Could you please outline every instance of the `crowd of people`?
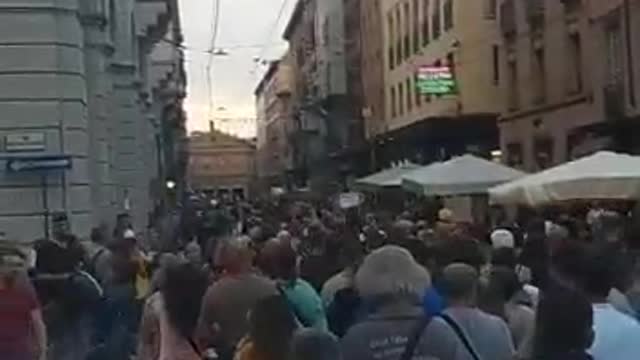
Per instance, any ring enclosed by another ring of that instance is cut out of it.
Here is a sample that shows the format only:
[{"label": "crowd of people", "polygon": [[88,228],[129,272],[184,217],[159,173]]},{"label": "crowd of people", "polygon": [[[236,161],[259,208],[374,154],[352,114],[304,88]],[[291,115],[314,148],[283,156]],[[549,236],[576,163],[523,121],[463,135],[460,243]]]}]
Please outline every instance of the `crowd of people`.
[{"label": "crowd of people", "polygon": [[52,237],[34,243],[33,252],[7,241],[0,248],[0,358],[4,360],[98,360],[102,359],[177,360],[217,359],[224,360],[409,360],[413,359],[464,360],[631,360],[640,357],[640,266],[625,231],[605,230],[611,212],[596,208],[584,216],[588,231],[578,230],[562,216],[547,219],[531,216],[525,224],[498,222],[491,228],[456,222],[454,213],[444,207],[431,212],[414,208],[394,214],[356,209],[342,210],[328,203],[293,202],[241,204],[233,211],[223,211],[214,200],[211,218],[183,221],[183,228],[170,237],[170,245],[154,249],[133,229],[127,214],[119,215],[113,232],[97,227],[87,242],[73,236],[65,214],[53,215]]}]

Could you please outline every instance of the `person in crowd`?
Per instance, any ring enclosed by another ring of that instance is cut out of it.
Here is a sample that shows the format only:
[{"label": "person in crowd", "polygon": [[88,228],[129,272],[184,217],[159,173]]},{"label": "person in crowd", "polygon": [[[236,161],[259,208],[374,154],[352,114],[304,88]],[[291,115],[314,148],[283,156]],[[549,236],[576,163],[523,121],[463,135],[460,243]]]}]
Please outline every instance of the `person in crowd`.
[{"label": "person in crowd", "polygon": [[594,341],[594,325],[593,309],[588,299],[581,291],[571,288],[560,288],[553,291],[547,292],[541,299],[536,316],[536,325],[534,347],[534,359],[555,360],[579,360],[616,359],[616,357],[592,357],[587,351]]},{"label": "person in crowd", "polygon": [[199,323],[199,340],[202,344],[215,346],[222,360],[232,359],[233,350],[242,337],[246,334],[249,327],[246,316],[249,310],[254,307],[257,302],[269,296],[279,294],[272,281],[256,273],[252,267],[255,254],[251,246],[251,239],[245,236],[241,236],[220,240],[216,255],[216,264],[222,271],[221,278],[208,288],[204,298]]},{"label": "person in crowd", "polygon": [[290,359],[293,360],[341,360],[343,359],[339,341],[332,334],[314,329],[301,329],[295,333],[292,341]]},{"label": "person in crowd", "polygon": [[446,306],[443,315],[433,318],[426,327],[423,338],[426,354],[438,359],[473,359],[474,351],[480,359],[511,360],[516,353],[508,326],[501,318],[484,312],[477,308],[477,303],[479,287],[479,272],[469,264],[455,263],[447,266],[443,271],[441,279]]},{"label": "person in crowd", "polygon": [[200,268],[188,263],[182,264],[169,266],[166,270],[164,280],[161,285],[160,294],[157,305],[159,312],[158,324],[159,328],[159,341],[158,360],[196,360],[201,359],[201,351],[195,341],[195,333],[203,298],[208,286],[208,276]]},{"label": "person in crowd", "polygon": [[21,273],[25,272],[27,267],[24,254],[16,248],[2,248],[0,252],[0,358],[4,360],[45,360],[47,352],[47,337],[46,328],[43,318],[41,308],[34,290],[25,281],[20,281]]},{"label": "person in crowd", "polygon": [[595,359],[627,360],[636,359],[640,353],[640,344],[637,340],[640,336],[640,323],[631,317],[617,310],[607,299],[613,287],[615,274],[615,263],[609,253],[597,248],[589,248],[585,256],[584,265],[582,266],[583,286],[593,305],[595,337],[595,341],[589,351]]},{"label": "person in crowd", "polygon": [[91,335],[89,317],[83,299],[76,294],[70,280],[82,266],[85,257],[85,252],[77,238],[72,234],[68,218],[65,213],[54,213],[52,217],[52,234],[50,238],[39,241],[35,244],[36,256],[36,278],[35,283],[39,298],[43,306],[43,316],[49,332],[49,351],[48,358],[55,360],[60,359],[69,360],[84,359],[89,351]]},{"label": "person in crowd", "polygon": [[525,231],[523,247],[518,260],[518,263],[530,269],[531,269],[531,284],[539,288],[544,289],[547,284],[549,276],[549,268],[551,260],[551,256],[549,248],[547,244],[544,221],[540,219],[533,219],[528,225]]},{"label": "person in crowd", "polygon": [[517,263],[517,258],[515,249],[511,248],[504,247],[493,250],[491,257],[491,263],[492,267],[500,267],[509,269],[515,273],[520,284],[522,284],[521,290],[517,292],[512,300],[513,301],[518,304],[528,306],[532,308],[536,308],[538,303],[540,290],[529,283],[531,279],[531,273],[530,269],[523,265]]},{"label": "person in crowd", "polygon": [[146,299],[142,313],[138,343],[138,356],[140,360],[156,360],[159,358],[160,346],[160,326],[161,306],[162,296],[160,292],[164,285],[169,268],[173,268],[181,265],[180,257],[172,253],[162,253],[157,256],[157,266],[153,274],[152,281],[152,288],[153,294]]},{"label": "person in crowd", "polygon": [[107,246],[109,242],[107,238],[107,231],[106,224],[101,224],[101,225],[92,229],[89,242],[83,244],[86,256],[85,262],[87,271],[91,274],[103,285],[108,281],[111,274],[109,263],[110,251]]},{"label": "person in crowd", "polygon": [[449,239],[453,234],[454,230],[456,230],[457,226],[454,220],[454,213],[450,210],[446,208],[438,210],[438,220],[435,225],[435,233],[437,238],[443,240]]},{"label": "person in crowd", "polygon": [[243,339],[238,346],[234,359],[237,360],[279,360],[288,358],[291,341],[294,333],[297,328],[297,323],[295,318],[286,299],[281,295],[273,295],[258,301],[249,313],[249,327],[248,336]]},{"label": "person in crowd", "polygon": [[[341,346],[344,359],[372,360],[377,359],[397,359],[402,352],[415,326],[423,318],[423,312],[420,305],[423,295],[430,286],[430,275],[426,269],[417,263],[411,254],[406,249],[392,245],[388,245],[375,250],[365,258],[362,265],[356,273],[356,288],[370,309],[371,315],[361,322],[351,327],[341,341]],[[427,355],[427,348],[422,343],[416,348],[415,359]]]},{"label": "person in crowd", "polygon": [[132,219],[130,214],[125,212],[126,213],[121,213],[116,216],[116,224],[114,228],[113,235],[113,239],[116,240],[122,239],[125,233],[125,231],[133,229]]},{"label": "person in crowd", "polygon": [[485,292],[493,301],[489,301],[487,308],[480,307],[487,312],[500,317],[504,319],[509,327],[516,349],[518,359],[531,359],[535,325],[535,311],[529,306],[521,304],[519,295],[524,291],[522,285],[513,269],[506,267],[499,266],[492,268],[488,286]]},{"label": "person in crowd", "polygon": [[273,239],[268,241],[262,251],[266,254],[266,264],[265,273],[276,280],[278,289],[285,297],[289,303],[298,321],[305,327],[312,327],[324,330],[328,329],[327,319],[322,301],[315,289],[306,281],[299,277],[297,262],[297,255],[289,243],[282,242],[277,239]]}]

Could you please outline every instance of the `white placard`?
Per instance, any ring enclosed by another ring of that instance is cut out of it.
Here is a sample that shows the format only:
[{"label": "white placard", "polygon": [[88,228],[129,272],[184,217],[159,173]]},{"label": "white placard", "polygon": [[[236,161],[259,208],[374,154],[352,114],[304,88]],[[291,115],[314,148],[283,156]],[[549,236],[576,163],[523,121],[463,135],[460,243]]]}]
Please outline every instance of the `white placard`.
[{"label": "white placard", "polygon": [[45,137],[45,133],[32,132],[30,133],[21,133],[9,134],[5,136],[5,151],[10,152],[23,152],[40,151],[44,151],[46,147]]}]

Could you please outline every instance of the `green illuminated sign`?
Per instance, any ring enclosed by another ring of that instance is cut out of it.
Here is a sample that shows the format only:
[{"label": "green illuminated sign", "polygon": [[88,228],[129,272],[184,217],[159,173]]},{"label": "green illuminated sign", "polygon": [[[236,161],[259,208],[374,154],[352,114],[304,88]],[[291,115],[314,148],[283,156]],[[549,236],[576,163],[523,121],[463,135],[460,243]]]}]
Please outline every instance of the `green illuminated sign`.
[{"label": "green illuminated sign", "polygon": [[420,93],[426,95],[449,95],[457,93],[457,89],[455,77],[450,66],[421,66],[418,71],[418,77],[417,86]]}]

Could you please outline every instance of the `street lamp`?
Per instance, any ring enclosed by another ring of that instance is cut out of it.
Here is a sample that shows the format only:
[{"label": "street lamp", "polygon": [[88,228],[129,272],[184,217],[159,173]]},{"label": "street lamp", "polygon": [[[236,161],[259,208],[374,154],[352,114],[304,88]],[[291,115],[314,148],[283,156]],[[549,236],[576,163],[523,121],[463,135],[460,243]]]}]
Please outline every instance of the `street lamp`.
[{"label": "street lamp", "polygon": [[176,185],[176,182],[172,180],[168,180],[167,179],[166,184],[167,189],[171,190],[175,189]]}]

